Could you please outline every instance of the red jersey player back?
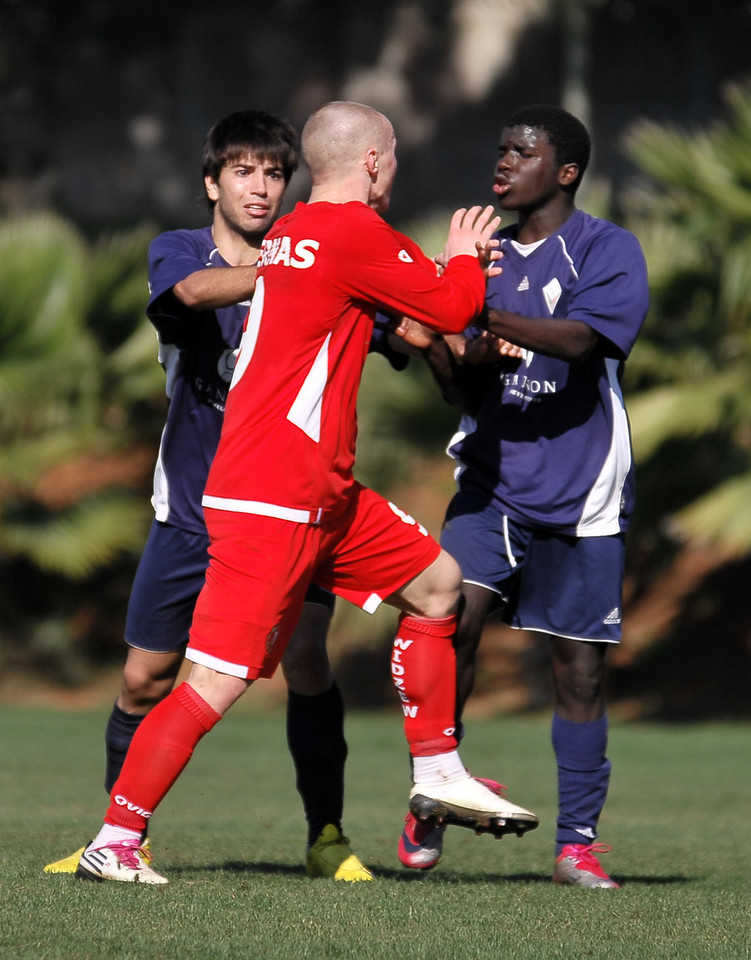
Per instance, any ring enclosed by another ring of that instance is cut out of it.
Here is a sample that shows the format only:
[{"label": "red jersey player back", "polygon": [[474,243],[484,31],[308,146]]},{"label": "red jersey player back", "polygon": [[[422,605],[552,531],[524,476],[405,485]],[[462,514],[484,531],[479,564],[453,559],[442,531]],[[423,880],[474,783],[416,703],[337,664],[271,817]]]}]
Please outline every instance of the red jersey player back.
[{"label": "red jersey player back", "polygon": [[474,254],[454,257],[440,278],[434,265],[410,239],[394,231],[364,202],[357,200],[339,204],[327,202],[302,203],[277,223],[264,242],[254,300],[248,318],[229,395],[223,436],[207,485],[204,506],[284,516],[289,509],[316,517],[319,511],[335,509],[352,486],[356,431],[356,397],[376,310],[413,316],[441,330],[458,332],[463,318],[481,311],[485,283]]}]

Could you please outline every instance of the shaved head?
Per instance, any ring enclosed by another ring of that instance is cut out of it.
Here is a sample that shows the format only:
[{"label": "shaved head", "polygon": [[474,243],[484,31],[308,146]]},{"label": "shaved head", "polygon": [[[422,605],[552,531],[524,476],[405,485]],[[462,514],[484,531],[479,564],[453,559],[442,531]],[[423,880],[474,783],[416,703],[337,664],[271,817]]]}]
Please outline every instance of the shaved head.
[{"label": "shaved head", "polygon": [[302,134],[302,151],[314,183],[348,175],[361,164],[367,151],[373,147],[379,154],[384,152],[393,144],[394,132],[391,123],[382,113],[367,105],[348,101],[334,101],[317,110],[307,121]]}]

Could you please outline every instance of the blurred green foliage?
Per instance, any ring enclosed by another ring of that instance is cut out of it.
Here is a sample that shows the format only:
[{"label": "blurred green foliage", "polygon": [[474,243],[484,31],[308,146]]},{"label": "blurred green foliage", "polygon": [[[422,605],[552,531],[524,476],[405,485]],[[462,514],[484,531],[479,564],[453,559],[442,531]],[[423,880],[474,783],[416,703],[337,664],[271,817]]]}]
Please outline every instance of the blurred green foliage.
[{"label": "blurred green foliage", "polygon": [[[36,214],[0,222],[0,568],[3,573],[0,590],[0,658],[11,663],[38,645],[38,666],[64,676],[72,668],[77,640],[86,642],[90,624],[106,617],[112,590],[140,550],[150,519],[148,487],[163,417],[163,375],[156,360],[156,338],[143,313],[147,295],[146,249],[154,230],[148,227],[89,243],[69,222],[49,214]],[[101,614],[81,616],[97,604]]]},{"label": "blurred green foliage", "polygon": [[[627,221],[641,239],[650,269],[651,311],[627,368],[628,403],[642,490],[651,490],[669,484],[668,496],[640,497],[640,516],[680,541],[713,545],[738,558],[751,552],[751,286],[751,89],[735,86],[727,91],[728,117],[703,130],[687,130],[645,122],[635,125],[626,138],[626,150],[645,176],[626,199]],[[660,504],[657,514],[649,509],[651,503]]]}]

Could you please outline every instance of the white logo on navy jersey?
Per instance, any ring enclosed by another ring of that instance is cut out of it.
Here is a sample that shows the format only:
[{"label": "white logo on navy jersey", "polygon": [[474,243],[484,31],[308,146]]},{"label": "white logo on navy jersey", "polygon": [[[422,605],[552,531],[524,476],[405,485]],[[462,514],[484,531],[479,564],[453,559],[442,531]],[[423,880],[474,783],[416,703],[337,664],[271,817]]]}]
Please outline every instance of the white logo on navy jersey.
[{"label": "white logo on navy jersey", "polygon": [[227,349],[223,352],[218,361],[217,366],[217,370],[222,380],[229,384],[236,364],[238,350]]},{"label": "white logo on navy jersey", "polygon": [[551,315],[552,315],[560,297],[562,292],[562,288],[560,283],[557,278],[554,278],[543,287],[543,292],[548,309]]},{"label": "white logo on navy jersey", "polygon": [[399,251],[398,257],[401,261],[406,263],[410,263],[414,262],[410,255],[408,254],[406,250],[403,249]]},{"label": "white logo on navy jersey", "polygon": [[502,384],[506,387],[514,388],[511,391],[513,395],[527,399],[538,394],[551,394],[557,392],[557,381],[540,380],[532,379],[525,374],[521,374],[517,372],[501,372],[499,379]]},{"label": "white logo on navy jersey", "polygon": [[517,288],[517,292],[523,292],[529,290],[529,281],[526,274],[519,284]]},{"label": "white logo on navy jersey", "polygon": [[617,624],[621,623],[621,617],[620,608],[617,606],[615,606],[608,615],[603,622],[605,624]]}]

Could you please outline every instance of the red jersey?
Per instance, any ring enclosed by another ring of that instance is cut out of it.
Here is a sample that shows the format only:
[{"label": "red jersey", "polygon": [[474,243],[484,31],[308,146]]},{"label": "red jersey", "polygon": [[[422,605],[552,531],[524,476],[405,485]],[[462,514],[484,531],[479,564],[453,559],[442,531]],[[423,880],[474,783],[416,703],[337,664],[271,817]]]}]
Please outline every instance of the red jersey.
[{"label": "red jersey", "polygon": [[355,454],[357,394],[376,310],[413,317],[438,331],[458,333],[482,310],[486,281],[475,256],[453,257],[440,278],[434,265],[410,239],[392,229],[363,202],[298,204],[292,213],[278,220],[265,239],[260,257],[257,284],[246,324],[228,397],[220,442],[207,482],[203,506],[278,517],[299,522],[317,522],[323,511],[335,511],[352,487]]}]

